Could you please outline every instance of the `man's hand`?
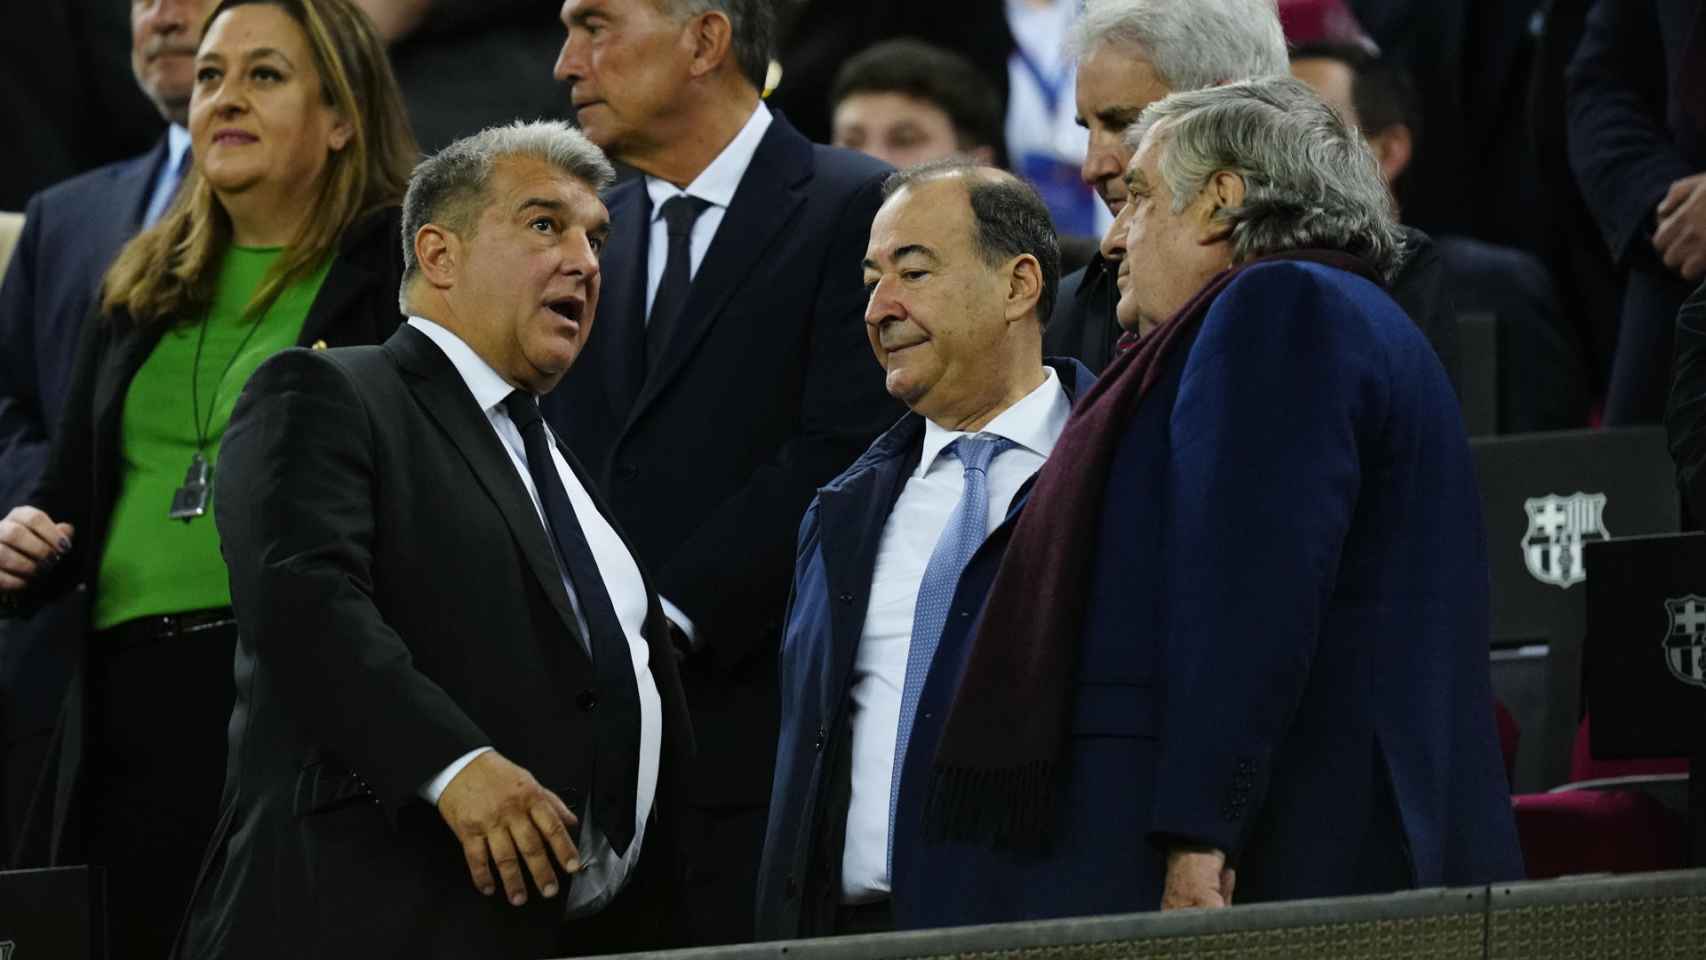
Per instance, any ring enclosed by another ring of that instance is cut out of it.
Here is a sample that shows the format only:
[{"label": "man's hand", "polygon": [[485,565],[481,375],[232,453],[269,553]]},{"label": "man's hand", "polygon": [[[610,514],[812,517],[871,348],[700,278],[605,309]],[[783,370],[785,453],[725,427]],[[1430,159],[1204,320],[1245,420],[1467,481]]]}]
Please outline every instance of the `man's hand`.
[{"label": "man's hand", "polygon": [[0,522],[0,592],[14,592],[23,590],[39,575],[52,569],[71,549],[72,525],[55,522],[42,511],[31,506],[20,506],[11,510]]},{"label": "man's hand", "polygon": [[429,10],[431,0],[354,0],[355,5],[363,10],[373,21],[382,40],[389,45],[405,38],[422,24]]},{"label": "man's hand", "polygon": [[1699,281],[1706,273],[1706,172],[1681,179],[1673,183],[1656,210],[1657,227],[1653,240],[1654,247],[1664,264],[1690,282]]},{"label": "man's hand", "polygon": [[511,905],[520,906],[527,902],[527,889],[522,873],[522,862],[544,896],[553,898],[560,887],[549,855],[554,854],[566,875],[579,872],[582,865],[570,832],[579,822],[559,797],[540,785],[528,771],[512,763],[492,749],[480,754],[452,779],[439,798],[438,810],[461,844],[475,887],[488,897],[497,889],[491,870],[495,867]]},{"label": "man's hand", "polygon": [[1226,868],[1224,852],[1203,847],[1173,847],[1168,854],[1166,878],[1161,907],[1162,911],[1186,908],[1216,908],[1231,906],[1235,881],[1235,870]]}]

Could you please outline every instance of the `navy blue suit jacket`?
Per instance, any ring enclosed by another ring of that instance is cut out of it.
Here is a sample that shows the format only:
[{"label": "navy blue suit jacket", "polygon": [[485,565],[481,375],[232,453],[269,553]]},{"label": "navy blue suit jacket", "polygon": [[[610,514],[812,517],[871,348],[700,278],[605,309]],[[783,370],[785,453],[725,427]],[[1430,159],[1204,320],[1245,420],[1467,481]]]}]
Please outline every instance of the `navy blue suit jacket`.
[{"label": "navy blue suit jacket", "polygon": [[[919,457],[924,430],[924,418],[910,412],[880,437],[853,466],[821,489],[801,523],[793,592],[782,650],[782,723],[758,893],[758,934],[761,940],[829,933],[824,924],[840,893],[842,837],[848,802],[830,781],[847,775],[852,669],[865,618],[878,547],[890,513]],[[953,610],[977,610],[1012,527],[1029,497],[1029,480],[1012,499],[1004,522],[980,547],[958,589]],[[1081,396],[1095,376],[1075,359],[1050,359],[1069,398]]]},{"label": "navy blue suit jacket", "polygon": [[656,574],[659,593],[690,616],[706,649],[684,671],[699,749],[692,789],[695,803],[760,807],[767,801],[776,710],[775,659],[798,521],[818,486],[845,469],[901,410],[885,393],[861,323],[865,299],[860,266],[888,167],[859,153],[811,144],[777,113],[755,152],[693,282],[672,341],[653,376],[644,375],[645,288],[651,203],[642,177],[620,185],[606,199],[615,230],[602,259],[603,285],[596,323],[574,369],[540,404],[547,418],[595,479],[645,567]]},{"label": "navy blue suit jacket", "polygon": [[134,235],[145,212],[159,168],[168,156],[164,137],[150,152],[78,176],[36,194],[28,203],[24,226],[0,291],[0,513],[20,503],[32,491],[46,463],[49,444],[63,408],[82,323],[91,313],[102,276],[122,246]]},{"label": "navy blue suit jacket", "polygon": [[[930,769],[977,618],[952,616],[923,692],[901,783],[894,848],[895,916],[903,928],[1156,909],[1160,901],[1165,847],[1177,839],[1221,848],[1237,868],[1239,902],[1350,894],[1518,877],[1522,870],[1494,728],[1488,666],[1488,574],[1473,466],[1451,386],[1423,335],[1388,296],[1367,281],[1322,266],[1283,262],[1251,268],[1212,305],[1193,343],[1171,355],[1160,380],[1126,423],[1113,458],[1091,574],[1050,853],[1031,857],[924,840],[922,814]],[[960,581],[962,594],[994,571],[993,556],[979,555]]]}]

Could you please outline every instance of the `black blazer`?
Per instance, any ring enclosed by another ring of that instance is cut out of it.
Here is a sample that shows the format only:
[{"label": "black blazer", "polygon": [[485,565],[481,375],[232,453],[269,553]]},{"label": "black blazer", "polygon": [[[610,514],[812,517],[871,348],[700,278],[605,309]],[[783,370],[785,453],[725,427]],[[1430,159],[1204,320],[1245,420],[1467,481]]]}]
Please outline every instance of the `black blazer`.
[{"label": "black blazer", "polygon": [[777,114],[766,132],[697,273],[676,334],[656,376],[642,383],[647,230],[652,215],[643,177],[619,185],[606,199],[616,232],[602,259],[603,284],[597,322],[574,369],[543,403],[546,416],[597,481],[664,596],[690,616],[710,654],[686,675],[701,751],[693,795],[704,802],[761,805],[768,800],[771,751],[777,720],[775,661],[800,518],[818,486],[843,470],[902,409],[887,396],[862,323],[865,298],[860,267],[887,166],[860,154],[811,144]]},{"label": "black blazer", "polygon": [[[545,530],[502,444],[448,358],[423,334],[405,325],[382,346],[282,353],[259,368],[239,401],[217,465],[228,485],[215,504],[239,623],[238,682],[221,816],[179,947],[183,957],[534,957],[561,952],[562,901],[534,896],[522,910],[473,889],[459,842],[416,790],[465,752],[488,743],[582,811],[594,752],[591,734],[594,676]],[[643,857],[649,864],[672,848],[674,779],[692,745],[665,620],[648,580],[647,641],[665,714],[656,824],[646,835]],[[675,915],[668,903],[653,903],[659,925]]]},{"label": "black blazer", "polygon": [[[76,586],[95,582],[121,477],[120,451],[123,406],[132,380],[162,336],[164,324],[141,329],[126,317],[94,317],[84,322],[63,416],[41,480],[26,502],[77,528],[71,553],[57,568],[23,593],[0,601],[0,616],[28,615]],[[298,343],[335,345],[375,343],[393,331],[401,320],[396,299],[402,272],[399,208],[386,208],[351,226],[305,321]],[[16,864],[39,865],[76,855],[75,834],[66,834],[82,752],[77,724],[65,725],[81,708],[81,693],[75,682],[63,710],[54,760],[58,771],[32,803],[30,821],[20,833]],[[73,664],[82,663],[85,636],[71,637]],[[214,501],[231,492],[228,485],[220,485]]]}]

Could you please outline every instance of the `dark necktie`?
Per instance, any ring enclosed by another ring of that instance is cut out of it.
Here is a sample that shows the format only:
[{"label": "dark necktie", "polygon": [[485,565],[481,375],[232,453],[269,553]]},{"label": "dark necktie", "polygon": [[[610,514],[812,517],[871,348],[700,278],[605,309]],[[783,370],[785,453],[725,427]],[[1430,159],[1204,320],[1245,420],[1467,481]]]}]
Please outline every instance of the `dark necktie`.
[{"label": "dark necktie", "polygon": [[594,721],[596,748],[590,806],[596,824],[619,857],[625,853],[634,833],[640,735],[639,697],[630,647],[551,454],[552,442],[533,395],[517,389],[502,402],[523,437],[528,468],[548,520],[547,527],[587,624],[597,689],[578,699]]},{"label": "dark necktie", "polygon": [[693,225],[711,202],[695,197],[679,195],[664,202],[660,211],[667,228],[668,246],[666,263],[650,312],[645,340],[647,377],[654,374],[679,326],[679,320],[691,286],[691,237]]}]

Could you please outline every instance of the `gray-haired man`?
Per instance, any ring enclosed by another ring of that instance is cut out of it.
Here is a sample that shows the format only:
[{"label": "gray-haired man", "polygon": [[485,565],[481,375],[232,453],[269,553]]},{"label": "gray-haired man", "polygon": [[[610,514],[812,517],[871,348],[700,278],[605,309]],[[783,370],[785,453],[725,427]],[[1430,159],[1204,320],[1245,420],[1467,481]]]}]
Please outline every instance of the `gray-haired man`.
[{"label": "gray-haired man", "polygon": [[215,516],[231,562],[233,601],[241,628],[238,693],[222,817],[181,949],[184,956],[535,956],[668,944],[672,901],[675,781],[690,734],[657,595],[574,459],[542,422],[536,405],[574,362],[594,323],[608,215],[597,194],[614,176],[601,152],[572,128],[545,123],[495,128],[454,144],[416,169],[405,204],[403,309],[411,318],[384,346],[286,353],[265,364],[249,383],[233,417],[217,469],[225,479]]}]

